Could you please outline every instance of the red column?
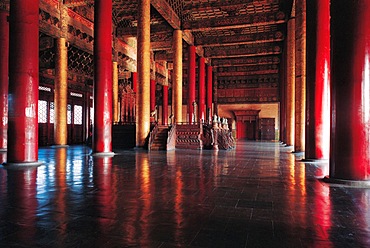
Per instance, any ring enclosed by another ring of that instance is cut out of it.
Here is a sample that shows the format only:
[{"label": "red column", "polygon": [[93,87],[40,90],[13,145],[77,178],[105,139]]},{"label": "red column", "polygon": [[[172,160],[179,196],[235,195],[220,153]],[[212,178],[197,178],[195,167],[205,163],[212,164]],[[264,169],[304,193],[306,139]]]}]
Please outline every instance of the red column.
[{"label": "red column", "polygon": [[168,125],[168,86],[164,85],[163,86],[163,93],[162,104],[163,108],[162,113],[162,125]]},{"label": "red column", "polygon": [[132,88],[135,93],[137,92],[137,72],[132,72]]},{"label": "red column", "polygon": [[155,117],[155,116],[151,114],[156,110],[156,81],[152,79],[150,81],[150,107],[151,117],[151,121],[153,121]]},{"label": "red column", "polygon": [[313,1],[307,1],[307,36],[308,40],[307,45],[307,82],[307,87],[306,96],[307,100],[306,111],[306,133],[305,158],[309,160],[312,159],[329,159],[330,123],[330,0],[315,0]]},{"label": "red column", "polygon": [[207,121],[210,122],[211,122],[212,118],[212,98],[213,86],[212,84],[213,80],[212,75],[212,71],[213,69],[211,65],[207,65],[207,94],[206,105]]},{"label": "red column", "polygon": [[0,120],[4,120],[0,124],[0,150],[6,150],[7,146],[7,133],[8,123],[7,121],[8,117],[8,70],[9,48],[9,25],[7,19],[9,15],[7,11],[0,11]]},{"label": "red column", "polygon": [[366,0],[352,0],[350,1],[331,1],[331,52],[331,86],[332,97],[331,108],[331,132],[330,155],[330,178],[353,180],[369,180],[370,168],[370,52],[370,1]]},{"label": "red column", "polygon": [[204,57],[200,57],[199,60],[199,71],[198,75],[199,89],[199,95],[198,100],[199,98],[198,111],[198,119],[202,122],[206,121],[205,120],[205,59]]},{"label": "red column", "polygon": [[9,93],[8,144],[8,152],[7,157],[8,163],[35,163],[38,159],[38,93],[39,71],[39,10],[39,0],[15,0],[10,2],[10,8],[9,29],[10,37],[9,52]]},{"label": "red column", "polygon": [[195,101],[195,92],[196,72],[196,47],[194,46],[189,46],[188,55],[188,107],[189,124],[194,122],[194,107],[193,105]]},{"label": "red column", "polygon": [[281,55],[282,59],[280,63],[280,69],[279,78],[280,82],[279,87],[280,85],[280,111],[279,116],[280,120],[279,125],[279,138],[281,142],[286,143],[286,94],[286,88],[287,84],[286,79],[286,54],[287,42],[285,42],[284,45],[284,50],[285,52]]},{"label": "red column", "polygon": [[94,21],[94,35],[95,39],[94,44],[94,121],[94,138],[93,147],[94,153],[106,153],[110,154],[112,151],[112,1],[95,0]]}]

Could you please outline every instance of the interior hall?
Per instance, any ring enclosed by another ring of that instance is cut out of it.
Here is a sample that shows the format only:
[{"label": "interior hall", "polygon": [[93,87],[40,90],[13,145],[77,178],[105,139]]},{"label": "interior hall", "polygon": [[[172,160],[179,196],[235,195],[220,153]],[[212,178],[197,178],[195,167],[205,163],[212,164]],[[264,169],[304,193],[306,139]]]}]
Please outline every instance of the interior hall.
[{"label": "interior hall", "polygon": [[0,0],[0,247],[292,247],[370,247],[370,0],[48,0]]}]

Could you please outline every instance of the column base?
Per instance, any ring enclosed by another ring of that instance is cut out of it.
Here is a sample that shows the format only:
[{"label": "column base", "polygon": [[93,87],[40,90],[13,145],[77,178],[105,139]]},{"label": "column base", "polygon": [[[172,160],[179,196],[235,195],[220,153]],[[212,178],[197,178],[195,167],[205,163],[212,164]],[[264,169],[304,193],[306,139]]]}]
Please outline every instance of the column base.
[{"label": "column base", "polygon": [[3,166],[7,169],[26,169],[40,166],[41,165],[45,163],[37,161],[35,162],[9,162],[3,163]]},{"label": "column base", "polygon": [[299,155],[304,154],[304,151],[292,151],[293,154]]},{"label": "column base", "polygon": [[115,153],[113,152],[95,152],[91,154],[91,156],[96,157],[114,157]]},{"label": "column base", "polygon": [[49,147],[53,148],[66,148],[70,146],[68,145],[53,145]]},{"label": "column base", "polygon": [[352,187],[357,188],[370,188],[370,180],[348,180],[342,179],[330,178],[327,176],[323,178],[323,181],[330,184],[336,184],[342,186]]},{"label": "column base", "polygon": [[322,163],[329,162],[329,159],[317,159],[305,158],[301,160],[301,162],[314,163]]}]

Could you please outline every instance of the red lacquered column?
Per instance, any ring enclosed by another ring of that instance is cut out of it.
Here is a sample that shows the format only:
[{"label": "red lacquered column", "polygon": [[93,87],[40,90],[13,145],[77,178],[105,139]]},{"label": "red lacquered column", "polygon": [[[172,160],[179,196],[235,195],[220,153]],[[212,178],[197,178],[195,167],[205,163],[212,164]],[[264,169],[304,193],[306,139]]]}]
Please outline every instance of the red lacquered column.
[{"label": "red lacquered column", "polygon": [[306,96],[307,100],[306,111],[306,135],[305,156],[306,160],[329,159],[330,121],[330,0],[315,0],[313,1],[307,1],[307,64],[306,79],[307,87]]},{"label": "red lacquered column", "polygon": [[10,37],[9,52],[9,97],[8,102],[9,106],[8,131],[8,150],[7,159],[8,163],[36,163],[38,159],[38,93],[39,71],[39,0],[15,0],[10,2],[10,10],[9,27]]},{"label": "red lacquered column", "polygon": [[207,65],[207,94],[206,105],[207,121],[210,122],[211,122],[212,118],[212,94],[213,86],[212,84],[213,80],[212,75],[212,71],[213,69],[211,65]]},{"label": "red lacquered column", "polygon": [[[152,79],[150,81],[150,112],[153,113],[156,109],[156,81]],[[155,116],[151,114],[151,119],[155,121],[156,116]]]},{"label": "red lacquered column", "polygon": [[0,120],[4,120],[0,124],[0,150],[7,150],[7,143],[8,113],[8,70],[9,48],[9,25],[7,19],[9,15],[7,11],[0,11]]},{"label": "red lacquered column", "polygon": [[137,92],[137,72],[132,72],[132,88],[135,93]]},{"label": "red lacquered column", "polygon": [[112,1],[95,0],[94,20],[94,35],[95,39],[94,44],[94,120],[94,135],[93,150],[95,154],[112,154]]},{"label": "red lacquered column", "polygon": [[189,123],[194,123],[194,107],[193,105],[195,101],[195,92],[196,72],[196,47],[194,46],[189,46],[188,53],[188,105],[188,109]]},{"label": "red lacquered column", "polygon": [[162,113],[162,125],[168,125],[168,87],[167,85],[163,85],[163,93],[162,104],[163,108]]},{"label": "red lacquered column", "polygon": [[282,55],[282,59],[280,65],[280,71],[279,76],[280,84],[280,112],[279,119],[280,117],[279,128],[279,138],[281,142],[286,143],[286,103],[287,87],[286,89],[287,84],[286,79],[286,56],[287,44],[285,41],[284,46],[284,51],[285,51]]},{"label": "red lacquered column", "polygon": [[199,95],[198,99],[199,103],[198,108],[198,119],[202,122],[206,121],[205,120],[205,59],[204,57],[200,57],[199,60],[199,71],[198,75],[199,89]]},{"label": "red lacquered column", "polygon": [[370,1],[366,0],[352,0],[350,1],[331,1],[331,42],[332,46],[331,71],[331,88],[332,96],[331,103],[332,116],[330,152],[330,178],[350,180],[369,180],[370,168],[370,52]]}]

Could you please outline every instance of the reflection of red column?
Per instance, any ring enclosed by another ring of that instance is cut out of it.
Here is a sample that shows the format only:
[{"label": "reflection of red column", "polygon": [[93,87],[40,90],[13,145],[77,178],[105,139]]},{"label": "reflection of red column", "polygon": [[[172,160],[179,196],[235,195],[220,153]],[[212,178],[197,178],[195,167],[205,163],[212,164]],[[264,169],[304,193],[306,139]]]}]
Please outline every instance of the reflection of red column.
[{"label": "reflection of red column", "polygon": [[351,5],[343,1],[331,1],[331,36],[332,40],[331,55],[331,78],[332,106],[330,160],[330,177],[338,179],[359,180],[369,180],[370,166],[370,64],[370,1],[366,0],[359,0],[357,1],[350,1]]},{"label": "reflection of red column", "polygon": [[[155,111],[156,99],[156,81],[152,79],[150,81],[150,112],[153,113],[151,112]],[[154,116],[151,116],[151,121],[155,121]]]},{"label": "reflection of red column", "polygon": [[305,159],[329,159],[330,119],[330,93],[329,89],[330,85],[330,0],[317,0],[315,1],[307,1],[307,36],[310,40],[307,44],[307,97],[308,103],[306,106],[306,114],[307,118],[306,127],[306,142]]},{"label": "reflection of red column", "polygon": [[196,71],[196,47],[194,46],[189,46],[188,55],[188,102],[188,106],[187,104],[188,109],[189,123],[193,123],[194,115],[194,111],[193,104],[195,101],[195,91]]},{"label": "reflection of red column", "polygon": [[10,27],[9,66],[9,99],[8,152],[8,162],[36,162],[38,159],[38,93],[39,71],[39,0],[19,1],[10,1],[10,8],[9,29]]},{"label": "reflection of red column", "polygon": [[36,196],[36,188],[37,168],[20,170],[16,169],[16,170],[11,169],[7,170],[7,183],[9,202],[10,206],[7,206],[12,209],[11,214],[6,218],[10,218],[12,222],[19,223],[12,230],[16,236],[13,238],[22,246],[30,245],[29,241],[34,240],[37,231],[36,222],[37,214],[36,214],[38,203]]},{"label": "reflection of red column", "polygon": [[94,35],[95,39],[94,44],[94,105],[94,136],[93,149],[95,153],[108,153],[112,152],[112,1],[95,0],[94,21]]},{"label": "reflection of red column", "polygon": [[199,80],[198,78],[199,86],[199,102],[198,109],[199,107],[198,115],[198,119],[204,121],[205,119],[205,59],[206,58],[203,57],[199,58]]},{"label": "reflection of red column", "polygon": [[[118,197],[115,195],[116,191],[112,187],[112,177],[113,179],[112,166],[113,158],[106,156],[102,157],[96,156],[93,160],[94,165],[93,169],[94,175],[94,186],[100,191],[95,195],[99,214],[103,217],[107,218],[111,218],[115,214],[116,206],[114,200]],[[107,231],[107,228],[103,229]]]},{"label": "reflection of red column", "polygon": [[207,99],[206,106],[207,120],[210,122],[212,119],[212,98],[213,86],[212,84],[213,80],[212,75],[212,71],[213,69],[211,65],[207,65]]},{"label": "reflection of red column", "polygon": [[163,99],[162,107],[163,105],[162,116],[162,125],[168,125],[168,87],[167,85],[163,85]]},{"label": "reflection of red column", "polygon": [[0,150],[7,148],[7,135],[8,121],[7,123],[8,115],[8,69],[9,47],[9,25],[7,19],[8,13],[4,11],[0,11],[0,54],[1,52],[0,59],[0,120],[7,120],[5,121],[1,121],[0,126]]},{"label": "reflection of red column", "polygon": [[132,88],[135,93],[137,92],[137,72],[132,72]]}]

